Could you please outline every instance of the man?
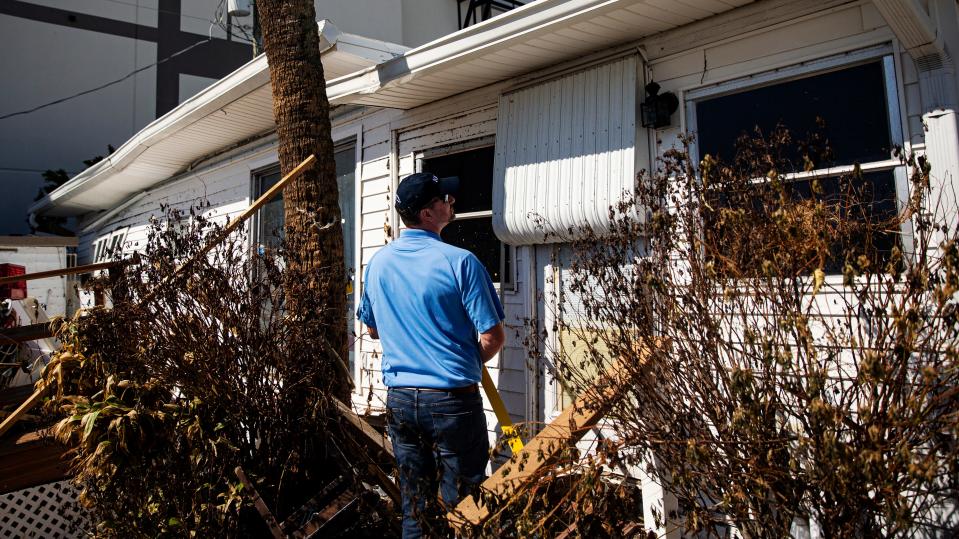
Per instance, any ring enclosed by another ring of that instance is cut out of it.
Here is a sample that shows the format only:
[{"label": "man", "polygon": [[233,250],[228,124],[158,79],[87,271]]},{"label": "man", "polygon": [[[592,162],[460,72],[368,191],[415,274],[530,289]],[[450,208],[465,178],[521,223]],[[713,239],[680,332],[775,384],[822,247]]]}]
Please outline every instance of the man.
[{"label": "man", "polygon": [[[485,266],[470,252],[442,242],[439,232],[456,217],[453,209],[459,178],[439,178],[429,173],[417,173],[403,179],[396,192],[395,207],[407,228],[396,240],[379,251],[368,264],[358,317],[369,329],[370,335],[383,341],[382,376],[388,389],[387,406],[388,427],[398,465],[403,509],[403,539],[442,534],[444,511],[450,509],[484,479],[489,447],[485,416],[478,387],[482,365],[501,349],[506,337],[503,327],[504,312]],[[436,507],[437,486],[446,507]]]}]

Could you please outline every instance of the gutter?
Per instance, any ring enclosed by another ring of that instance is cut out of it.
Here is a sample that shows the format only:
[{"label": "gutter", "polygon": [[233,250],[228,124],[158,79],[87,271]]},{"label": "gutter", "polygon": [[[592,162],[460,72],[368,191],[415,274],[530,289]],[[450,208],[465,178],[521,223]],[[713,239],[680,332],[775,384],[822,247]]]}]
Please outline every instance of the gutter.
[{"label": "gutter", "polygon": [[624,0],[539,0],[438,39],[411,50],[402,55],[372,67],[329,81],[327,89],[331,105],[347,103],[353,98],[375,93],[380,90],[404,83],[435,70],[453,61],[463,62],[492,50],[505,47],[515,40],[547,32],[550,26],[575,18],[593,15],[597,12],[611,11],[628,2]]},{"label": "gutter", "polygon": [[874,0],[874,4],[890,27],[913,58],[918,59],[925,56],[943,53],[944,49],[942,38],[938,34],[935,24],[924,9],[914,0]]}]

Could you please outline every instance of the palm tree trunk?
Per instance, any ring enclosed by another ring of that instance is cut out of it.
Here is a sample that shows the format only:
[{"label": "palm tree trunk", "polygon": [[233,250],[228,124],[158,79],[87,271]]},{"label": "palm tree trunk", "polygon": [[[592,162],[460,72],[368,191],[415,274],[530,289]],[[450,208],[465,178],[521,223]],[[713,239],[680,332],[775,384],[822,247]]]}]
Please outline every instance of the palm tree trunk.
[{"label": "palm tree trunk", "polygon": [[317,164],[285,189],[284,206],[287,248],[286,308],[289,315],[316,328],[316,356],[295,361],[329,361],[331,378],[314,387],[327,388],[347,403],[350,393],[347,365],[346,303],[346,283],[341,222],[327,97],[313,0],[257,0],[257,9],[272,82],[273,108],[279,142],[279,162],[284,175],[312,153],[317,156]]}]

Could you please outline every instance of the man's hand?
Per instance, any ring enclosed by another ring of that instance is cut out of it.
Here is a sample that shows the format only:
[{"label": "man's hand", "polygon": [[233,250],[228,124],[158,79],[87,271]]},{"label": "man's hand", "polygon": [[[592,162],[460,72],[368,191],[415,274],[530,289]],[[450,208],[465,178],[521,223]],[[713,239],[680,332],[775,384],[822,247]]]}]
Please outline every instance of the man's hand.
[{"label": "man's hand", "polygon": [[368,326],[367,325],[368,332],[371,338],[375,339],[379,339],[378,333],[376,329],[376,328]]},{"label": "man's hand", "polygon": [[497,325],[485,332],[480,334],[480,352],[483,363],[487,362],[495,356],[503,346],[505,342],[505,331],[502,323],[498,323]]}]

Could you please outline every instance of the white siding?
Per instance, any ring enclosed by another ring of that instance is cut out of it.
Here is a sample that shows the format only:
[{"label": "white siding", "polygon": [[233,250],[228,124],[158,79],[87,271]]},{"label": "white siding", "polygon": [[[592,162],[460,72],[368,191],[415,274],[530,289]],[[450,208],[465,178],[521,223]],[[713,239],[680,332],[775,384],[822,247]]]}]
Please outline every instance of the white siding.
[{"label": "white siding", "polygon": [[[270,144],[226,160],[222,162],[170,181],[149,192],[141,199],[94,229],[84,231],[80,235],[78,251],[78,264],[93,263],[92,245],[97,239],[120,229],[127,229],[126,239],[123,245],[124,253],[142,251],[146,246],[152,216],[163,221],[165,214],[161,209],[161,205],[187,212],[193,206],[209,203],[203,210],[203,214],[224,224],[247,208],[250,202],[252,172],[277,162],[275,146]],[[94,299],[91,294],[80,293],[81,307],[90,307]]]},{"label": "white siding", "polygon": [[[66,267],[66,247],[38,246],[7,246],[0,244],[0,263],[10,263],[24,266],[26,273],[33,273],[61,269]],[[66,314],[66,292],[73,280],[68,277],[56,277],[27,281],[27,295],[36,299],[49,317]],[[30,321],[21,321],[23,325]]]},{"label": "white siding", "polygon": [[548,242],[561,241],[571,228],[587,225],[597,231],[604,231],[608,222],[608,208],[626,193],[632,193],[636,170],[637,110],[636,96],[640,78],[637,56],[627,57],[505,95],[500,102],[494,183],[494,230],[503,241],[513,244],[541,243],[546,233],[559,235],[546,238]]}]

